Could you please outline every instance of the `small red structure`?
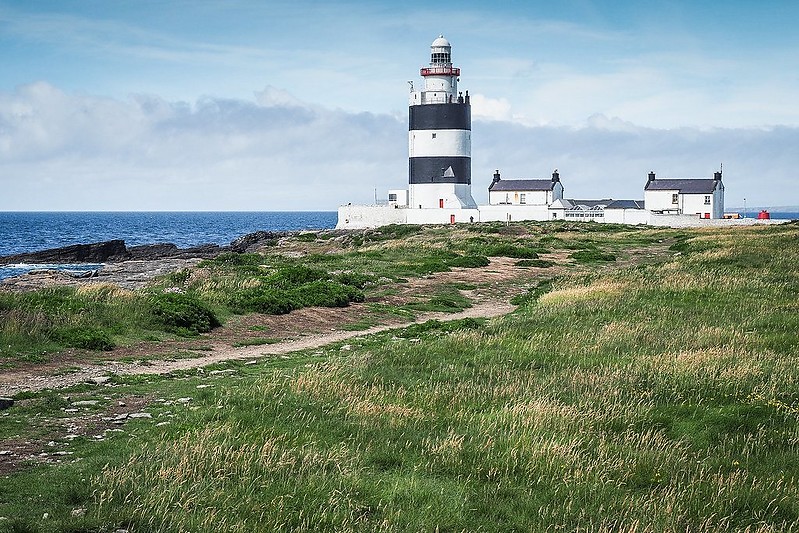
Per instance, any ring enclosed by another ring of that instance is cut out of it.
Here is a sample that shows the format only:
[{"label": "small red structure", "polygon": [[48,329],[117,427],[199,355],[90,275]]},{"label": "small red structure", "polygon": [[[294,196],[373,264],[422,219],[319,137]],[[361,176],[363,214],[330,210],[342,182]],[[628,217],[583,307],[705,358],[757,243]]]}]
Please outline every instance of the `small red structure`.
[{"label": "small red structure", "polygon": [[758,214],[757,219],[762,220],[766,220],[770,219],[770,213],[766,210],[761,210]]}]

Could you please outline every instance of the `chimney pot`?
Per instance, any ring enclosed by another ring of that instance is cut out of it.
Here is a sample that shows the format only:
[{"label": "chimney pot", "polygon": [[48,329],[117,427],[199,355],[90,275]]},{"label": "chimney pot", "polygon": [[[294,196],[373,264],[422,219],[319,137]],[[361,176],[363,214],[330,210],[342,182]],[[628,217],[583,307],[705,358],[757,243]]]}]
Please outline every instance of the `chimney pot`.
[{"label": "chimney pot", "polygon": [[648,175],[648,181],[654,181],[656,177],[655,173],[654,171],[650,171]]}]

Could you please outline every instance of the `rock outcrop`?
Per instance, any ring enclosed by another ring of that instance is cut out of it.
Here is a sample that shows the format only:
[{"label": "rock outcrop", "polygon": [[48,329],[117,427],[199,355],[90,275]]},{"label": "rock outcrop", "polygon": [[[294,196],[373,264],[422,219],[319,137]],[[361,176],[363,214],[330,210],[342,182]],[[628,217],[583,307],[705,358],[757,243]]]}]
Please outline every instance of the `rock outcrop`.
[{"label": "rock outcrop", "polygon": [[187,258],[211,258],[230,248],[209,244],[186,248],[179,248],[175,245],[170,243],[164,243],[127,247],[122,239],[95,243],[71,245],[64,247],[0,257],[0,265],[17,263],[40,264],[110,263],[134,260],[153,260]]},{"label": "rock outcrop", "polygon": [[123,240],[112,240],[103,242],[88,244],[79,244],[34,252],[18,254],[0,257],[0,265],[19,263],[45,264],[50,263],[97,263],[130,260],[130,254]]}]

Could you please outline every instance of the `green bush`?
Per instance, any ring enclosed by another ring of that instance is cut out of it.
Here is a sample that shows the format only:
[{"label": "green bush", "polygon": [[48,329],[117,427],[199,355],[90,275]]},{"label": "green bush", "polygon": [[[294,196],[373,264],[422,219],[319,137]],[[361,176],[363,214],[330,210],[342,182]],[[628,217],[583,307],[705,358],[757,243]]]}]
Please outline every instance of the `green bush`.
[{"label": "green bush", "polygon": [[613,253],[604,252],[600,250],[593,249],[591,250],[579,250],[571,254],[570,257],[579,263],[588,263],[605,261],[609,262],[616,261],[616,257]]},{"label": "green bush", "polygon": [[326,271],[319,269],[298,265],[282,267],[265,279],[274,288],[288,289],[311,282],[328,279],[329,275]]},{"label": "green bush", "polygon": [[241,314],[252,312],[275,315],[286,314],[295,308],[284,290],[266,286],[260,286],[239,291],[230,297],[229,304],[233,312]]},{"label": "green bush", "polygon": [[334,280],[342,284],[362,289],[369,284],[375,283],[377,280],[376,276],[352,272],[346,272],[336,275]]},{"label": "green bush", "polygon": [[180,293],[159,293],[151,296],[150,301],[151,311],[156,321],[168,331],[183,335],[193,335],[208,332],[212,329],[221,325],[214,313],[207,305],[194,296]]},{"label": "green bush", "polygon": [[523,259],[516,262],[514,266],[521,267],[529,267],[548,268],[553,266],[556,264],[552,261],[543,259]]},{"label": "green bush", "polygon": [[288,297],[294,308],[311,307],[315,306],[322,307],[345,307],[352,301],[364,301],[364,294],[354,287],[332,281],[318,280],[300,286],[288,291]]},{"label": "green bush", "polygon": [[69,347],[91,350],[100,350],[107,351],[112,349],[115,345],[108,333],[101,329],[88,326],[77,326],[58,329],[54,333],[55,338],[63,345]]}]

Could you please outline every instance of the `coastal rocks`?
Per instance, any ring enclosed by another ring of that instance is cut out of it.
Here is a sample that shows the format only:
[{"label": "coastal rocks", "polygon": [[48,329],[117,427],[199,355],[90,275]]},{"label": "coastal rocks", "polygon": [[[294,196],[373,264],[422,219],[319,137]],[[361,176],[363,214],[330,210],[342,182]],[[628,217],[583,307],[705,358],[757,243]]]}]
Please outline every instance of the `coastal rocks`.
[{"label": "coastal rocks", "polygon": [[123,240],[112,240],[103,242],[87,244],[80,244],[40,251],[0,257],[0,264],[27,263],[45,264],[50,263],[99,263],[111,261],[120,261],[131,258]]},{"label": "coastal rocks", "polygon": [[281,238],[288,236],[290,234],[285,232],[257,231],[253,233],[247,234],[232,241],[229,248],[232,252],[243,253],[253,251],[262,246],[273,245]]}]

